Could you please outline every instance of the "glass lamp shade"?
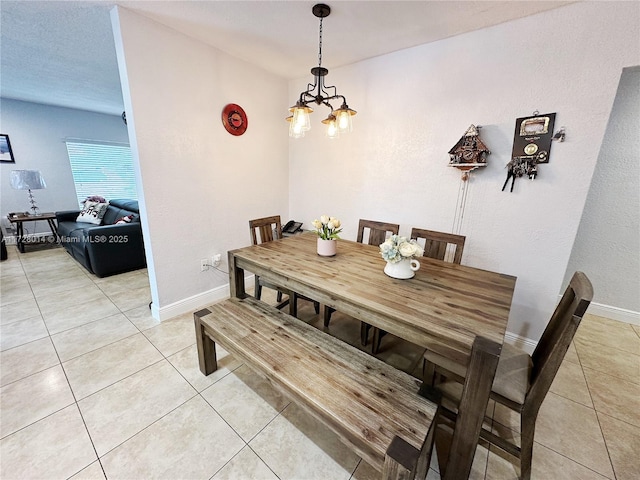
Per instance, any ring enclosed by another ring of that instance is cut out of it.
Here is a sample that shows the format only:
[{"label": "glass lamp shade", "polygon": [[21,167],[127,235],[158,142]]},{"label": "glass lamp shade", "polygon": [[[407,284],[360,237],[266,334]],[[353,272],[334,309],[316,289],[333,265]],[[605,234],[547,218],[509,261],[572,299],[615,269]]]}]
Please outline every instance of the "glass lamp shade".
[{"label": "glass lamp shade", "polygon": [[328,118],[322,121],[323,124],[327,125],[326,136],[332,139],[335,138],[339,138],[340,134],[340,130],[338,126],[338,122],[335,115],[331,114]]},{"label": "glass lamp shade", "polygon": [[341,132],[352,132],[352,121],[351,117],[357,113],[357,112],[349,108],[345,104],[341,108],[335,111],[338,127]]},{"label": "glass lamp shade", "polygon": [[10,177],[10,184],[13,189],[26,190],[46,189],[46,183],[40,171],[26,170],[12,170]]},{"label": "glass lamp shade", "polygon": [[300,126],[295,124],[293,121],[293,115],[289,115],[285,120],[290,123],[289,128],[289,136],[295,138],[299,138],[304,137],[305,132],[304,131]]},{"label": "glass lamp shade", "polygon": [[306,131],[310,130],[311,126],[309,117],[309,113],[313,112],[312,108],[302,105],[296,105],[289,110],[292,112],[292,120],[291,120],[289,133],[291,137],[297,138],[302,137]]}]

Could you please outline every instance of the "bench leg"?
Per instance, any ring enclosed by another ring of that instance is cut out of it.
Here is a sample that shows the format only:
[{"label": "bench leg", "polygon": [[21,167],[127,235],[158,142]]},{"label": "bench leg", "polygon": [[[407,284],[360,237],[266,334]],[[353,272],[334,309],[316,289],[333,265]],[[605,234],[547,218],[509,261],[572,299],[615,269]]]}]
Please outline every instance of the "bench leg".
[{"label": "bench leg", "polygon": [[383,467],[382,480],[413,480],[415,471],[420,455],[420,451],[401,438],[396,436],[393,439],[386,452]]},{"label": "bench leg", "polygon": [[206,334],[200,320],[201,317],[211,313],[207,308],[194,313],[194,318],[199,366],[200,370],[204,375],[208,375],[217,370],[217,362],[215,344],[211,338]]},{"label": "bench leg", "polygon": [[382,480],[425,480],[429,468],[434,442],[436,426],[436,416],[423,445],[422,450],[417,449],[399,437],[395,436],[386,453],[383,468]]}]

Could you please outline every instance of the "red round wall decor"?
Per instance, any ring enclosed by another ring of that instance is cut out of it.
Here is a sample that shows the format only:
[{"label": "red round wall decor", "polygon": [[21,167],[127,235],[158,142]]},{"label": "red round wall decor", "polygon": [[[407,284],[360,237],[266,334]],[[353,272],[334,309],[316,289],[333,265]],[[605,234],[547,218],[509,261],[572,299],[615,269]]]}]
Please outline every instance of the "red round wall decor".
[{"label": "red round wall decor", "polygon": [[248,125],[248,120],[245,111],[238,104],[227,104],[222,111],[222,121],[225,128],[230,134],[237,136],[244,134]]}]

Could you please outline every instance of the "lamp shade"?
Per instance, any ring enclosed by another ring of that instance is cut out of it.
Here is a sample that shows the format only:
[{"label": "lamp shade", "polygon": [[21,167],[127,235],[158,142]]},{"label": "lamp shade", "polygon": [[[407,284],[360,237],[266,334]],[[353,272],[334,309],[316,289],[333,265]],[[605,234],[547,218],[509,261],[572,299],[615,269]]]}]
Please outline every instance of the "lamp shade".
[{"label": "lamp shade", "polygon": [[46,188],[46,183],[40,171],[34,170],[11,170],[10,182],[12,189],[25,190],[33,190]]}]

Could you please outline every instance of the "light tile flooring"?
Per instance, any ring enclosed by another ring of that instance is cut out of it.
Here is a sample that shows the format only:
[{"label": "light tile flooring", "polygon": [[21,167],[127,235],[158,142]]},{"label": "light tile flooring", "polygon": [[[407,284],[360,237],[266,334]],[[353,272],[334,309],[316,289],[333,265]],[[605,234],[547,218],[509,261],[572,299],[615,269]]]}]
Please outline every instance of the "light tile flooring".
[{"label": "light tile flooring", "polygon": [[[9,260],[1,263],[0,358],[0,478],[5,479],[117,479],[350,479],[378,478],[378,474],[342,445],[333,435],[271,389],[269,385],[224,351],[219,354],[220,369],[208,378],[198,372],[191,314],[158,323],[149,314],[150,293],[145,270],[99,279],[87,273],[60,248],[19,253],[11,247]],[[533,477],[539,479],[640,479],[640,327],[587,315],[538,416]],[[472,479],[512,479],[518,476],[511,460],[497,450],[478,447]],[[420,351],[389,336],[384,339],[381,357],[409,372],[419,368]],[[335,313],[330,332],[357,344],[359,324]],[[488,411],[492,427],[505,433],[518,424],[508,412],[490,403]],[[319,317],[301,301],[301,317],[317,325]],[[435,470],[430,470],[429,478],[439,478]]]}]

